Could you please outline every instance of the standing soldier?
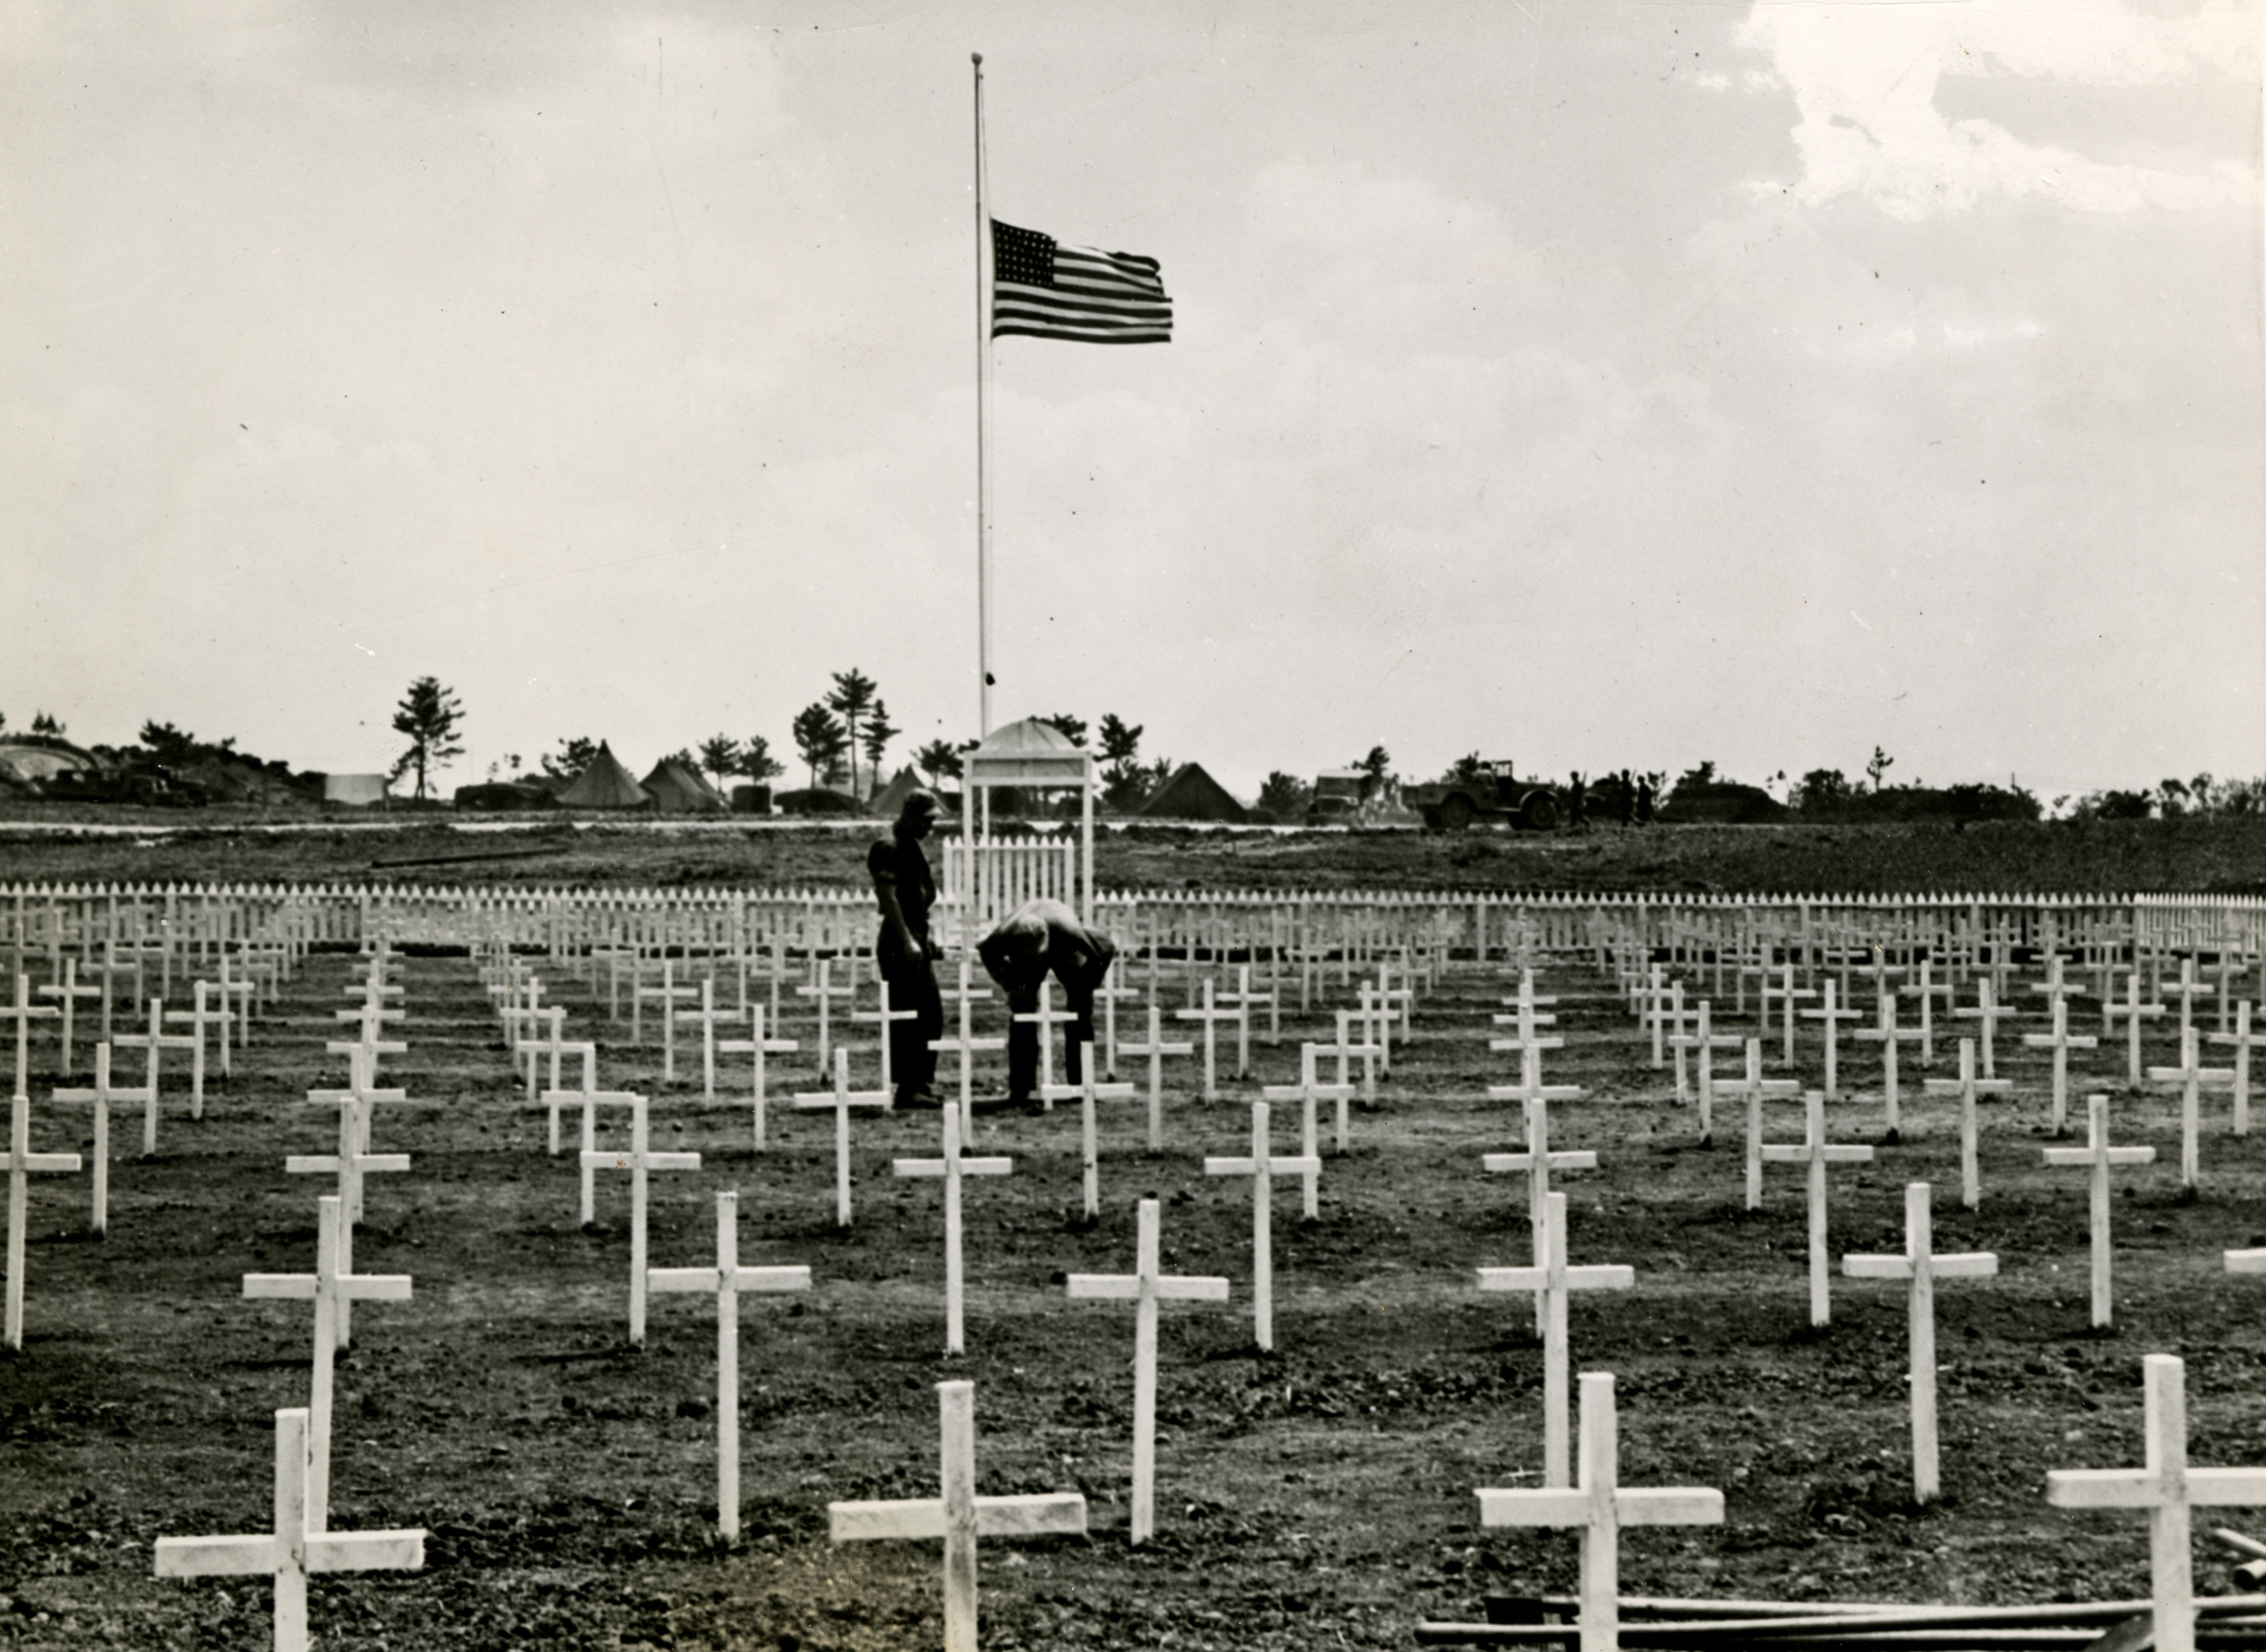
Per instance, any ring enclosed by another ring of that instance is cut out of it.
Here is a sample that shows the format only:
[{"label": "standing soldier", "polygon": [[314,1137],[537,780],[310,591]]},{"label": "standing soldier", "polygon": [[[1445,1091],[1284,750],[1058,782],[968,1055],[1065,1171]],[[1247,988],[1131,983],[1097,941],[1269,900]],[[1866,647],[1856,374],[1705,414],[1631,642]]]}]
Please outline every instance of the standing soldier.
[{"label": "standing soldier", "polygon": [[897,1107],[934,1107],[938,1100],[932,1088],[936,1056],[930,1042],[942,1036],[944,1018],[931,961],[941,954],[929,935],[929,913],[936,895],[935,881],[920,842],[932,829],[938,806],[934,793],[917,788],[905,797],[889,837],[874,842],[867,854],[867,866],[882,918],[875,949],[876,963],[888,986],[892,1011],[914,1011],[912,1020],[892,1022],[888,1030]]}]

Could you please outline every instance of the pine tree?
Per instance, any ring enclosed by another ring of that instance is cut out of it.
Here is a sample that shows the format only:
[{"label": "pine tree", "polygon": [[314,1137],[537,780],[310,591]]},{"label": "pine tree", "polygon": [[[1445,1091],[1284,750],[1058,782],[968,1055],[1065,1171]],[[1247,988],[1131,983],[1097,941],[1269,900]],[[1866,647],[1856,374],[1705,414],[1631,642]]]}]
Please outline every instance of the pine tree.
[{"label": "pine tree", "polygon": [[394,764],[390,778],[398,780],[405,771],[413,769],[417,776],[413,796],[420,801],[426,798],[428,771],[444,767],[450,760],[462,754],[463,747],[456,736],[464,714],[452,690],[442,686],[435,676],[426,676],[413,681],[392,720],[391,727],[412,742]]}]

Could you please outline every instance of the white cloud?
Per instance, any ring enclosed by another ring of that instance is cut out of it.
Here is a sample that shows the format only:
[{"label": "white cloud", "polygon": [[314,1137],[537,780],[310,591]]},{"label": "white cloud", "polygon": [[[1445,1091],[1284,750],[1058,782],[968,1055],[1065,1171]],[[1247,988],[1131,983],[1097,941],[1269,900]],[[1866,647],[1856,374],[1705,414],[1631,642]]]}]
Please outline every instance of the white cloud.
[{"label": "white cloud", "polygon": [[2028,143],[1990,120],[1948,120],[1934,103],[1942,77],[2037,77],[2095,86],[2179,85],[2209,75],[2255,76],[2255,18],[2219,4],[2186,18],[2146,18],[2106,9],[1973,3],[1955,4],[1759,4],[1738,34],[1742,44],[1770,53],[1776,80],[1792,91],[1800,115],[1793,132],[1803,164],[1794,194],[1809,206],[1855,194],[1901,222],[1967,210],[1991,197],[2042,197],[2085,212],[2123,213],[2145,207],[2192,209],[2240,199],[2255,187],[2252,170],[2226,160],[2199,174],[2101,161],[2061,146]]}]

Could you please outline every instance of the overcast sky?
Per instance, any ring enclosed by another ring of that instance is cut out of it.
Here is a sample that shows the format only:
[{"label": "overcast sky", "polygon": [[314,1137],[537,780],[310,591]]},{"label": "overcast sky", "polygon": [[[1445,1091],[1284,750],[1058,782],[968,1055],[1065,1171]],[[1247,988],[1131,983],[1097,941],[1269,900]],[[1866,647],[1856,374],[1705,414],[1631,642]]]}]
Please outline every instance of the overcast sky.
[{"label": "overcast sky", "polygon": [[1114,712],[1146,728],[1143,755],[1199,760],[1248,798],[1271,768],[1310,774],[1382,744],[1418,778],[1473,749],[1540,771],[1717,764],[1740,779],[1893,756],[1890,781],[2021,780],[2042,793],[2266,770],[2259,5],[1547,4],[762,4],[0,5],[1,708],[12,728],[48,710],[79,740],[125,742],[151,717],[305,768],[382,768],[400,747],[386,723],[411,677],[433,673],[461,696],[468,748],[444,786],[588,734],[637,767],[713,733],[761,734],[793,766],[788,724],[846,666],[867,671],[912,745],[976,732],[971,48],[984,52],[993,213],[1065,240],[1156,257],[1176,310],[1170,345],[1104,348],[1014,337],[995,344],[996,717]]}]

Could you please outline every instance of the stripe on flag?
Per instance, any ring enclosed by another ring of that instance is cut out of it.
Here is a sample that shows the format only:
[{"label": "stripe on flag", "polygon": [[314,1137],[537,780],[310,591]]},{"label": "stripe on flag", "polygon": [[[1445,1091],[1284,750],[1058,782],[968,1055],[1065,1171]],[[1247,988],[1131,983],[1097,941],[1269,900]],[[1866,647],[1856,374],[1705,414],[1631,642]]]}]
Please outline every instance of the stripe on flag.
[{"label": "stripe on flag", "polygon": [[992,220],[993,264],[992,338],[1012,334],[1096,343],[1168,342],[1171,337],[1172,311],[1155,259],[1061,245],[1049,236]]}]

